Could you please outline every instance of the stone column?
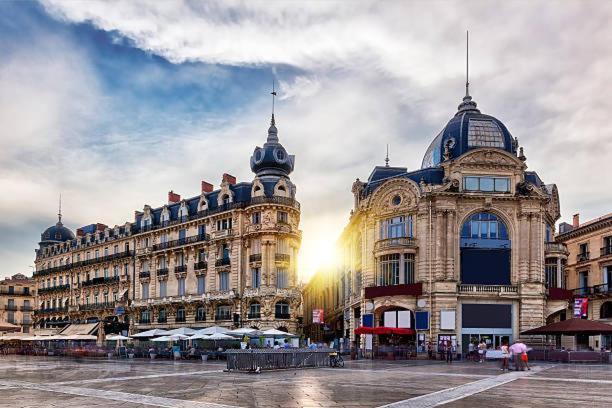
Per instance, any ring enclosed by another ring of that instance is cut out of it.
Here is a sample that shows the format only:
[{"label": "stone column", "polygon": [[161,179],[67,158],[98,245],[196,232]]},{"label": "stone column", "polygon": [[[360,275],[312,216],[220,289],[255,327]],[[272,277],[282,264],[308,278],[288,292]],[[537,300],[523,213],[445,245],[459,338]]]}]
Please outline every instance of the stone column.
[{"label": "stone column", "polygon": [[538,250],[540,246],[539,239],[538,229],[539,225],[538,223],[538,219],[536,215],[532,215],[530,218],[529,245],[530,252],[529,282],[539,282],[539,252]]},{"label": "stone column", "polygon": [[435,216],[435,252],[434,275],[436,281],[444,280],[443,257],[442,253],[443,253],[444,244],[443,235],[444,215],[444,211],[436,211]]},{"label": "stone column", "polygon": [[519,268],[518,279],[519,283],[523,283],[527,282],[529,275],[529,242],[528,223],[526,214],[521,214],[519,217],[519,236],[514,241],[519,243],[518,247],[519,263]]},{"label": "stone column", "polygon": [[557,287],[559,288],[563,287],[562,282],[563,277],[562,274],[562,268],[561,257],[557,257]]}]

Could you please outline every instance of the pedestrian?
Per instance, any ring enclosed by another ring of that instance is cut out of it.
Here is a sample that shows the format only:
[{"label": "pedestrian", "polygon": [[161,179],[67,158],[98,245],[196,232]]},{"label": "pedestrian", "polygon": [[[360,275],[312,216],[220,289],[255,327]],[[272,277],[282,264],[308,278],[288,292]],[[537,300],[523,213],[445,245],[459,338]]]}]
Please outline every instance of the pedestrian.
[{"label": "pedestrian", "polygon": [[528,356],[527,351],[524,351],[521,355],[522,364],[530,371],[531,369],[528,363]]},{"label": "pedestrian", "polygon": [[501,346],[502,360],[502,365],[501,369],[502,371],[509,370],[508,360],[509,356],[509,349],[508,344],[504,342]]},{"label": "pedestrian", "polygon": [[447,364],[452,364],[453,358],[453,348],[452,344],[450,340],[447,340],[445,343],[446,360]]},{"label": "pedestrian", "polygon": [[486,355],[487,346],[484,340],[481,340],[481,341],[478,346],[479,359],[479,363],[483,363],[485,359]]},{"label": "pedestrian", "polygon": [[520,345],[523,343],[515,342],[510,346],[509,350],[511,354],[514,361],[514,367],[515,371],[524,371],[522,358],[523,350],[522,346]]},{"label": "pedestrian", "polygon": [[427,344],[428,359],[431,360],[433,360],[433,349],[432,345],[430,341],[428,341]]}]

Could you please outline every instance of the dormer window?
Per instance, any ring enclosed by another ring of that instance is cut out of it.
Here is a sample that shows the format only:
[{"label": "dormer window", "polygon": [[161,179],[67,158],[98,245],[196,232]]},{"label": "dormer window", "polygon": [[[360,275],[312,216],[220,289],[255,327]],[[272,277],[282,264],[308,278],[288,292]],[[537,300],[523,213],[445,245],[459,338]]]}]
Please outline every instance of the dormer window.
[{"label": "dormer window", "polygon": [[227,205],[230,204],[230,196],[226,194],[222,197],[222,201],[223,205]]},{"label": "dormer window", "polygon": [[465,191],[493,192],[498,193],[506,193],[510,192],[510,179],[507,177],[479,176],[467,176],[463,178],[463,187]]}]

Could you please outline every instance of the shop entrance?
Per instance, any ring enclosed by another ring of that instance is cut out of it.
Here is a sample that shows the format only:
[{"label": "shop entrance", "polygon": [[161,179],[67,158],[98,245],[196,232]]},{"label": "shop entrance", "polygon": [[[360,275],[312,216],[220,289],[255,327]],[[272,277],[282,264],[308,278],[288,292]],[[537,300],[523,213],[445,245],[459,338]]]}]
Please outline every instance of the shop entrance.
[{"label": "shop entrance", "polygon": [[484,341],[487,346],[487,349],[495,350],[500,348],[502,344],[510,344],[512,337],[510,334],[496,334],[474,333],[467,333],[463,332],[462,337],[463,353],[467,353],[469,350],[469,343],[473,344],[475,349],[480,342]]}]

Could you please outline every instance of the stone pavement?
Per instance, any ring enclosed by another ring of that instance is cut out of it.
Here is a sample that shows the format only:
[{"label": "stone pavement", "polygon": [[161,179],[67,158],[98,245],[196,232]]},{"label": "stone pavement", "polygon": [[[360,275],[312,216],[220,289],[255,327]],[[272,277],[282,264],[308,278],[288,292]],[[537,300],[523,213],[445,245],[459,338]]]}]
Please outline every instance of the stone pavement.
[{"label": "stone pavement", "polygon": [[612,407],[612,365],[569,365],[535,364],[532,371],[502,373],[496,364],[456,363],[451,366],[438,362],[416,361],[393,362],[379,361],[348,361],[343,369],[328,368],[266,372],[261,374],[223,373],[224,363],[180,362],[136,360],[127,361],[83,359],[79,360],[55,357],[0,356],[0,407],[143,407],[198,408],[247,407],[430,407],[443,405],[447,407],[487,407],[501,403],[505,407]]}]

